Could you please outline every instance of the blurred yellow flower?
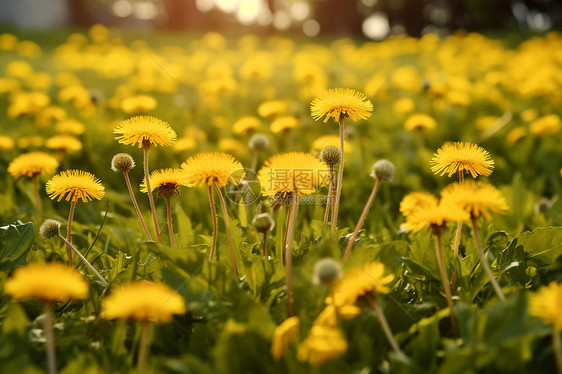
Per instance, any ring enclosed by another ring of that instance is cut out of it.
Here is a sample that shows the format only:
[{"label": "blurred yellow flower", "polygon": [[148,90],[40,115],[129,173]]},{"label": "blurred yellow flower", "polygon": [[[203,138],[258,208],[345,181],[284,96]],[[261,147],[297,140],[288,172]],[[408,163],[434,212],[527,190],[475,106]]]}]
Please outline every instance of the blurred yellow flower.
[{"label": "blurred yellow flower", "polygon": [[412,131],[417,129],[422,130],[428,130],[432,129],[436,127],[436,122],[434,118],[426,114],[422,113],[417,113],[412,115],[408,118],[404,124],[404,128],[407,130]]},{"label": "blurred yellow flower", "polygon": [[282,100],[270,100],[263,103],[259,105],[257,110],[259,115],[262,117],[268,117],[275,116],[286,113],[289,107],[288,101]]},{"label": "blurred yellow flower", "polygon": [[13,92],[17,91],[20,88],[21,84],[17,79],[0,77],[0,94]]},{"label": "blurred yellow flower", "polygon": [[449,177],[460,172],[466,173],[469,172],[475,179],[478,175],[489,176],[492,172],[495,163],[491,158],[490,154],[483,148],[475,144],[464,142],[456,142],[452,143],[448,142],[439,149],[430,162],[432,172],[441,176],[447,173]]},{"label": "blurred yellow flower", "polygon": [[69,170],[65,171],[62,171],[47,182],[46,187],[47,193],[52,200],[56,199],[60,202],[64,197],[66,201],[76,202],[80,199],[85,203],[94,199],[100,200],[104,195],[104,188],[100,181],[91,173],[79,170]]},{"label": "blurred yellow flower", "polygon": [[46,175],[55,172],[59,165],[58,160],[49,154],[42,152],[31,152],[29,153],[21,154],[10,163],[8,167],[8,171],[14,179],[16,179],[24,175],[30,177],[37,175]]},{"label": "blurred yellow flower", "polygon": [[50,101],[49,96],[44,93],[35,91],[33,92],[17,92],[10,96],[10,102],[7,113],[10,118],[15,118],[24,115],[37,113],[40,109],[45,107],[49,105]]},{"label": "blurred yellow flower", "polygon": [[328,361],[339,357],[347,351],[347,343],[338,328],[316,325],[311,328],[309,335],[298,348],[297,358],[301,361],[307,361],[314,366],[318,366]]},{"label": "blurred yellow flower", "polygon": [[562,122],[559,116],[555,114],[550,114],[541,117],[537,119],[530,124],[530,133],[536,136],[545,137],[559,132],[562,127]]},{"label": "blurred yellow flower", "polygon": [[193,185],[198,186],[204,184],[210,186],[214,183],[223,188],[226,184],[231,183],[236,185],[241,181],[245,174],[242,164],[231,155],[226,153],[212,152],[213,153],[205,152],[193,156],[186,160],[180,167],[186,171],[189,180]]},{"label": "blurred yellow flower", "polygon": [[270,127],[270,131],[275,134],[283,133],[290,130],[295,128],[300,127],[300,121],[296,117],[290,116],[284,116],[276,118],[271,124]]},{"label": "blurred yellow flower", "polygon": [[278,196],[282,198],[289,194],[294,194],[301,195],[315,193],[317,187],[324,186],[329,183],[329,167],[312,154],[300,152],[293,152],[275,155],[265,161],[263,167],[259,170],[258,175],[261,185],[263,196]]},{"label": "blurred yellow flower", "polygon": [[176,152],[189,151],[194,149],[197,147],[197,143],[195,139],[191,137],[187,136],[184,136],[184,137],[177,139],[173,146],[173,151]]},{"label": "blurred yellow flower", "polygon": [[495,124],[498,119],[496,116],[482,116],[484,117],[479,117],[476,121],[475,126],[476,124],[476,128],[482,131],[488,130],[490,128]]},{"label": "blurred yellow flower", "polygon": [[55,121],[57,121],[65,119],[67,115],[66,111],[62,108],[58,106],[49,106],[40,110],[36,115],[35,120],[36,124],[40,127],[45,127],[51,125]]},{"label": "blurred yellow flower", "polygon": [[25,78],[33,73],[33,69],[30,64],[24,61],[18,60],[14,60],[7,64],[5,69],[6,73],[6,77],[18,78],[22,79]]},{"label": "blurred yellow flower", "polygon": [[92,105],[91,98],[89,91],[84,87],[80,85],[71,85],[62,88],[58,94],[58,100],[62,102],[71,102],[76,108],[81,109],[86,108]]},{"label": "blurred yellow flower", "polygon": [[379,262],[372,262],[360,265],[351,269],[339,280],[335,284],[332,290],[332,294],[335,299],[339,300],[338,304],[343,305],[351,305],[355,303],[358,298],[372,292],[387,294],[390,290],[385,285],[391,282],[394,278],[394,274],[389,274],[385,275],[385,268],[383,264]]},{"label": "blurred yellow flower", "polygon": [[441,200],[446,204],[450,203],[459,206],[472,216],[477,217],[483,216],[487,219],[491,219],[490,210],[499,214],[504,214],[509,209],[505,198],[499,190],[490,184],[477,183],[471,180],[460,183],[456,182],[451,184],[441,191]]},{"label": "blurred yellow flower", "polygon": [[45,145],[47,148],[67,153],[71,153],[79,151],[82,149],[82,142],[77,138],[71,135],[56,135],[51,137],[46,140]]},{"label": "blurred yellow flower", "polygon": [[318,120],[325,116],[324,120],[325,124],[331,116],[337,121],[346,117],[350,117],[353,121],[357,121],[361,119],[366,119],[371,116],[373,108],[372,104],[365,95],[352,89],[337,88],[325,91],[312,101],[311,106],[311,114],[314,119]]},{"label": "blurred yellow flower", "polygon": [[104,318],[109,319],[122,318],[145,322],[152,321],[158,323],[167,323],[171,322],[174,314],[184,314],[186,311],[185,303],[183,297],[164,283],[153,283],[145,281],[137,281],[121,286],[115,288],[103,301],[103,309],[102,314]]},{"label": "blurred yellow flower", "polygon": [[[154,171],[149,175],[151,191],[156,190],[157,197],[169,197],[173,195],[179,195],[179,187],[182,186],[191,187],[192,185],[186,172],[184,169],[176,169],[168,168]],[[148,192],[145,179],[144,178],[140,186],[140,191],[144,193]]]},{"label": "blurred yellow flower", "polygon": [[[325,148],[329,146],[335,147],[339,149],[340,145],[340,140],[338,135],[325,135],[320,137],[313,141],[312,146],[312,150],[316,151],[320,151]],[[353,149],[351,143],[344,139],[344,153],[352,153]]]},{"label": "blurred yellow flower", "polygon": [[294,316],[287,319],[277,326],[274,332],[272,340],[271,351],[272,356],[278,361],[290,346],[295,344],[296,338],[296,334],[298,333],[300,326],[300,321],[298,317]]},{"label": "blurred yellow flower", "polygon": [[415,103],[411,98],[405,97],[406,98],[401,98],[397,100],[393,103],[393,110],[397,113],[403,114],[408,113],[409,113],[415,110]]},{"label": "blurred yellow flower", "polygon": [[121,110],[128,114],[136,114],[146,112],[154,109],[157,105],[157,101],[152,96],[146,95],[135,95],[124,99],[121,103]]},{"label": "blurred yellow flower", "polygon": [[[413,206],[409,209],[404,206],[404,214],[406,221],[402,227],[411,232],[417,232],[426,227],[434,229],[442,227],[448,222],[461,222],[469,219],[470,215],[462,206],[455,201],[443,199],[438,203],[436,198],[435,201],[428,198],[424,201],[422,197],[422,203],[417,206]],[[404,203],[403,199],[401,206],[409,204],[410,200]]]},{"label": "blurred yellow flower", "polygon": [[55,263],[34,263],[21,267],[15,269],[12,276],[7,279],[4,284],[4,291],[10,295],[17,299],[35,298],[47,301],[52,301],[56,300],[65,302],[71,299],[85,299],[88,295],[89,285],[87,281],[73,268],[63,264],[54,262]]},{"label": "blurred yellow flower", "polygon": [[513,129],[508,133],[506,137],[506,141],[509,145],[513,145],[514,144],[519,140],[526,136],[527,134],[527,130],[522,126],[518,126]]},{"label": "blurred yellow flower", "polygon": [[22,40],[24,41],[19,42],[16,48],[19,55],[23,57],[34,58],[38,58],[41,54],[41,47],[36,43],[32,41],[26,40]]},{"label": "blurred yellow flower", "polygon": [[133,146],[137,144],[139,148],[142,148],[145,142],[151,146],[171,146],[176,139],[176,134],[169,124],[157,118],[149,116],[136,116],[120,122],[113,132],[119,143]]},{"label": "blurred yellow flower", "polygon": [[562,331],[562,284],[552,281],[546,286],[541,287],[537,292],[530,294],[529,303],[529,314],[539,317],[546,323],[553,325],[556,330]]},{"label": "blurred yellow flower", "polygon": [[15,36],[11,34],[7,33],[4,33],[0,34],[0,50],[8,51],[11,50],[15,49],[16,46],[18,42],[18,38]]},{"label": "blurred yellow flower", "polygon": [[0,135],[0,151],[6,151],[10,150],[14,148],[15,144],[14,140],[10,137],[2,135]]},{"label": "blurred yellow flower", "polygon": [[37,148],[43,146],[45,140],[42,136],[38,135],[34,135],[32,136],[26,136],[22,137],[17,140],[17,144],[18,148],[22,149],[31,148]]},{"label": "blurred yellow flower", "polygon": [[245,134],[249,132],[257,130],[261,127],[261,121],[257,117],[253,116],[246,116],[237,120],[233,125],[233,132],[236,134]]},{"label": "blurred yellow flower", "polygon": [[85,131],[85,127],[82,123],[75,119],[66,119],[60,121],[55,124],[55,131],[59,133],[63,133],[75,135],[82,135]]},{"label": "blurred yellow flower", "polygon": [[425,192],[412,192],[405,196],[400,203],[399,210],[405,217],[411,213],[415,210],[420,209],[424,210],[438,205],[438,200],[433,194]]}]

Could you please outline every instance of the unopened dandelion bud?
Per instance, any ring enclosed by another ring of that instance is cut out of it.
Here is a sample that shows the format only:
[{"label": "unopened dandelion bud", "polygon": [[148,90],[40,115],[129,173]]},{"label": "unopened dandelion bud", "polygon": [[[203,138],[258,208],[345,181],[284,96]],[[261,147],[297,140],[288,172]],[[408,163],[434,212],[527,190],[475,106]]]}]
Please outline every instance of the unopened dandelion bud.
[{"label": "unopened dandelion bud", "polygon": [[387,160],[383,159],[378,161],[373,165],[372,170],[370,176],[377,179],[384,180],[391,182],[394,178],[395,174],[395,167],[393,163]]},{"label": "unopened dandelion bud", "polygon": [[117,153],[113,158],[111,164],[111,169],[115,172],[121,172],[126,173],[130,171],[131,169],[135,167],[135,162],[131,155],[127,153]]},{"label": "unopened dandelion bud", "polygon": [[337,164],[341,161],[342,155],[341,150],[338,148],[333,146],[329,146],[322,149],[322,150],[320,154],[320,158],[323,162],[329,166],[333,166]]},{"label": "unopened dandelion bud", "polygon": [[269,148],[269,141],[266,135],[258,133],[255,133],[250,139],[248,144],[251,149],[256,150],[261,150]]},{"label": "unopened dandelion bud", "polygon": [[275,225],[275,223],[273,219],[269,213],[261,213],[256,215],[255,215],[252,221],[252,224],[258,232],[265,233],[273,229]]},{"label": "unopened dandelion bud", "polygon": [[60,234],[60,230],[61,224],[57,220],[51,219],[46,219],[41,225],[39,231],[40,235],[46,240],[48,240],[55,236],[59,235]]},{"label": "unopened dandelion bud", "polygon": [[313,282],[318,285],[328,285],[342,277],[342,271],[341,266],[339,262],[331,258],[323,258],[316,262],[314,268]]}]

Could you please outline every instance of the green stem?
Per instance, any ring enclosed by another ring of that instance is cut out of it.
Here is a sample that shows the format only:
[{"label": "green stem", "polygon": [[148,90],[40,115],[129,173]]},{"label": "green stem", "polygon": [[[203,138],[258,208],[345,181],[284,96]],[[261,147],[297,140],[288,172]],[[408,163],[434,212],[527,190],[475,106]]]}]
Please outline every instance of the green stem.
[{"label": "green stem", "polygon": [[123,172],[124,176],[128,189],[130,195],[136,212],[145,233],[149,241],[153,241],[141,212],[133,192],[129,177],[127,172]]},{"label": "green stem", "polygon": [[168,195],[165,199],[166,199],[167,213],[167,219],[169,235],[171,248],[174,248],[175,246],[173,228],[170,197]]},{"label": "green stem", "polygon": [[332,196],[335,191],[335,186],[334,173],[333,166],[330,166],[330,183],[329,187],[328,198],[326,204],[326,208],[324,216],[323,225],[327,225],[329,217],[329,214],[333,207],[333,203],[332,202],[333,198]]},{"label": "green stem", "polygon": [[295,226],[296,219],[298,211],[298,196],[296,196],[294,202],[291,198],[289,205],[286,232],[285,257],[286,279],[287,298],[288,308],[288,315],[289,317],[293,316],[293,311],[292,290],[291,286],[292,254],[292,243],[294,234]]},{"label": "green stem", "polygon": [[554,325],[553,328],[552,332],[553,338],[553,348],[557,366],[558,374],[562,374],[562,341],[560,336],[560,332]]},{"label": "green stem", "polygon": [[47,362],[48,374],[54,374],[57,372],[56,365],[56,355],[54,338],[53,327],[53,318],[51,308],[51,302],[49,301],[44,303],[44,313],[45,317],[44,322],[44,327],[46,343],[46,350]]},{"label": "green stem", "polygon": [[144,164],[144,175],[146,183],[148,197],[153,219],[156,234],[157,242],[161,243],[159,226],[158,223],[152,190],[150,185],[149,160],[149,156],[150,144],[147,140],[143,142]]},{"label": "green stem", "polygon": [[67,235],[66,239],[69,244],[68,243],[67,250],[68,250],[69,266],[71,267],[73,266],[73,262],[72,251],[70,243],[72,243],[71,232],[72,223],[75,210],[76,202],[72,196],[68,220],[67,229]]},{"label": "green stem", "polygon": [[38,219],[38,223],[42,221],[42,201],[40,195],[39,177],[38,174],[34,174],[32,177],[34,192],[35,201],[36,213]]},{"label": "green stem", "polygon": [[263,249],[265,258],[268,259],[268,246],[267,235],[268,237],[267,231],[264,231],[263,234]]},{"label": "green stem", "polygon": [[150,345],[150,325],[148,321],[143,321],[141,325],[141,334],[139,346],[139,350],[137,366],[138,372],[139,373],[143,374],[147,372],[149,351]]},{"label": "green stem", "polygon": [[374,295],[370,295],[372,296],[367,296],[367,300],[370,306],[374,312],[380,324],[383,331],[395,353],[399,355],[404,355],[400,348],[391,330],[387,320]]},{"label": "green stem", "polygon": [[238,273],[235,258],[235,254],[230,226],[229,218],[227,210],[226,203],[222,194],[219,187],[214,182],[214,186],[217,192],[222,210],[225,227],[227,234],[228,242],[230,249],[231,259],[234,275],[238,278]]},{"label": "green stem", "polygon": [[376,181],[369,197],[365,205],[361,215],[357,223],[353,233],[350,239],[343,257],[343,262],[347,261],[348,258],[351,253],[352,248],[355,241],[359,232],[363,225],[369,210],[379,189],[382,179],[376,179]]},{"label": "green stem", "polygon": [[448,306],[450,311],[450,316],[451,324],[454,336],[458,338],[458,330],[452,297],[452,294],[448,276],[446,271],[442,247],[441,235],[440,228],[436,228],[434,232],[436,240],[435,250],[442,282],[446,297]]},{"label": "green stem", "polygon": [[[213,192],[213,185],[209,185],[208,187],[208,191],[210,202],[212,216],[213,228],[212,241],[211,250],[210,254],[209,261],[212,261],[214,257],[216,249],[216,245],[218,232],[218,223],[215,205],[214,203]],[[217,252],[217,256],[218,258],[218,254]]]},{"label": "green stem", "polygon": [[505,297],[486,259],[482,246],[480,238],[477,224],[477,220],[475,216],[471,216],[474,237],[478,250],[481,263],[495,291],[501,301],[505,301]]},{"label": "green stem", "polygon": [[68,248],[69,248],[76,253],[79,257],[87,266],[99,279],[102,283],[104,287],[105,287],[109,286],[107,282],[101,275],[81,253],[65,238],[59,233],[57,236],[67,244]]},{"label": "green stem", "polygon": [[340,114],[339,123],[340,149],[342,157],[339,164],[338,173],[337,187],[335,201],[334,210],[332,214],[332,218],[331,229],[333,233],[337,228],[337,224],[338,218],[341,193],[343,181],[344,161],[344,117]]}]

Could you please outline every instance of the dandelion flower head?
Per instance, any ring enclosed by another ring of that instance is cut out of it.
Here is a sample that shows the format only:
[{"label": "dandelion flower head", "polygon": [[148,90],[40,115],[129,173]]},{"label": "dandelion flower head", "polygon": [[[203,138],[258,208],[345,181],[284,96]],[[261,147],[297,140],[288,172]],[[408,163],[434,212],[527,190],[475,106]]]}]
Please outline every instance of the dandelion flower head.
[{"label": "dandelion flower head", "polygon": [[245,134],[258,129],[261,127],[261,121],[257,117],[253,116],[246,116],[237,120],[233,125],[233,132],[236,134]]},{"label": "dandelion flower head", "polygon": [[171,321],[174,314],[182,314],[186,312],[184,299],[176,292],[166,285],[162,283],[154,283],[143,281],[138,281],[115,288],[103,301],[103,318],[110,319],[120,318],[125,319],[133,319],[139,321],[153,321],[159,323],[167,323]]},{"label": "dandelion flower head", "polygon": [[56,135],[46,139],[45,146],[50,149],[61,151],[69,153],[80,151],[82,148],[82,142],[77,138],[71,135]]},{"label": "dandelion flower head", "polygon": [[404,128],[407,130],[412,131],[417,129],[422,130],[430,130],[436,127],[436,123],[435,119],[428,115],[423,113],[417,113],[412,115],[408,118],[404,124]]},{"label": "dandelion flower head", "polygon": [[433,200],[420,200],[419,204],[408,209],[409,201],[405,198],[406,202],[402,201],[401,208],[406,219],[406,222],[403,226],[406,230],[414,232],[421,231],[424,227],[437,228],[443,227],[448,222],[461,222],[469,219],[470,215],[459,205],[449,200],[443,200],[437,204],[437,199]]},{"label": "dandelion flower head", "polygon": [[350,305],[355,303],[358,298],[372,292],[387,294],[390,291],[386,285],[394,279],[394,274],[389,274],[385,275],[385,268],[383,264],[379,262],[370,262],[353,268],[344,275],[334,286],[332,293],[337,305]]},{"label": "dandelion flower head", "polygon": [[[186,172],[184,169],[176,169],[168,168],[153,171],[148,178],[150,178],[151,192],[157,190],[157,197],[169,197],[173,195],[179,195],[179,187],[182,186],[191,187],[192,185]],[[144,193],[148,192],[146,184],[146,180],[143,180],[140,190]]]},{"label": "dandelion flower head", "polygon": [[278,134],[286,132],[292,129],[300,127],[300,121],[296,117],[290,116],[284,116],[276,118],[271,124],[270,127],[270,131],[275,134]]},{"label": "dandelion flower head", "polygon": [[328,361],[339,357],[347,351],[347,343],[338,328],[319,325],[316,325],[311,328],[309,335],[299,347],[297,357],[299,361],[307,361],[314,366],[318,366]]},{"label": "dandelion flower head", "polygon": [[35,298],[47,301],[52,301],[57,300],[65,302],[71,299],[83,299],[88,296],[89,284],[75,269],[61,263],[56,263],[33,263],[22,267],[16,268],[12,276],[5,281],[4,288],[5,292],[17,299]]},{"label": "dandelion flower head", "polygon": [[361,119],[366,119],[370,117],[373,109],[373,105],[364,94],[348,88],[336,88],[325,91],[312,101],[311,106],[311,114],[314,119],[318,120],[325,116],[324,120],[325,124],[331,116],[337,121],[346,117],[350,117],[353,121],[357,121]]},{"label": "dandelion flower head", "polygon": [[530,133],[536,136],[543,137],[554,134],[558,132],[562,129],[562,122],[559,116],[555,114],[550,114],[541,117],[537,119],[530,124]]},{"label": "dandelion flower head", "polygon": [[483,148],[475,144],[464,142],[456,142],[452,143],[448,142],[439,149],[430,162],[432,172],[441,175],[448,174],[449,177],[459,172],[470,173],[474,179],[479,175],[488,176],[492,173],[494,166],[494,162],[491,158],[490,154]]},{"label": "dandelion flower head", "polygon": [[176,134],[169,124],[157,118],[149,116],[136,116],[121,122],[114,130],[114,134],[119,143],[129,145],[138,145],[140,149],[146,143],[152,146],[171,146],[176,139]]},{"label": "dandelion flower head", "polygon": [[56,199],[60,202],[64,197],[66,201],[76,202],[80,199],[85,203],[95,199],[99,200],[104,196],[105,190],[99,179],[92,174],[91,173],[79,170],[69,170],[67,171],[62,171],[47,182],[46,189],[47,193],[52,200]]},{"label": "dandelion flower head", "polygon": [[272,341],[271,352],[272,356],[277,360],[285,353],[288,347],[295,344],[296,336],[300,327],[300,321],[298,317],[294,316],[287,319],[278,326],[275,329]]},{"label": "dandelion flower head", "polygon": [[446,187],[441,193],[441,200],[446,203],[450,202],[454,205],[458,205],[473,217],[478,217],[483,216],[487,219],[491,219],[490,211],[500,214],[504,214],[509,209],[505,198],[497,188],[490,184],[477,183],[473,181],[465,181],[463,184],[456,182]]},{"label": "dandelion flower head", "polygon": [[44,175],[52,173],[58,168],[59,164],[58,160],[49,154],[42,152],[29,152],[18,156],[9,164],[8,171],[14,179],[16,179],[24,175],[30,177],[37,175]]},{"label": "dandelion flower head", "polygon": [[529,306],[529,312],[530,314],[541,318],[545,323],[553,325],[558,331],[562,331],[562,313],[559,312],[562,310],[562,284],[553,281],[546,286],[541,287],[538,292],[530,295]]},{"label": "dandelion flower head", "polygon": [[[320,151],[325,148],[329,146],[335,147],[339,149],[340,145],[340,140],[338,135],[325,135],[320,137],[313,141],[312,145],[312,149],[316,151]],[[344,153],[350,153],[353,151],[353,147],[350,142],[344,139]]]},{"label": "dandelion flower head", "polygon": [[210,187],[215,181],[218,187],[223,187],[229,183],[238,184],[245,175],[243,165],[231,155],[226,153],[216,152],[204,152],[193,156],[188,159],[181,166],[185,171],[190,183],[196,186],[206,184]]}]

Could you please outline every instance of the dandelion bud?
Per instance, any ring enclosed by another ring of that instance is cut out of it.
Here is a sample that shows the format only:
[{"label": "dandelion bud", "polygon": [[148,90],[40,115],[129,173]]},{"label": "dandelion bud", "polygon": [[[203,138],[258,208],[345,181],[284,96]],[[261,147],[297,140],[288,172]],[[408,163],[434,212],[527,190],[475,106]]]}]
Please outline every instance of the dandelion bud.
[{"label": "dandelion bud", "polygon": [[314,268],[313,283],[320,285],[328,285],[338,279],[342,277],[342,272],[340,263],[335,260],[331,258],[323,258],[316,262]]},{"label": "dandelion bud", "polygon": [[252,221],[252,224],[258,232],[265,233],[273,229],[275,225],[275,223],[273,219],[270,214],[266,213],[262,213],[255,215]]},{"label": "dandelion bud", "polygon": [[341,150],[338,148],[333,146],[329,146],[324,148],[323,148],[320,154],[320,158],[323,162],[329,166],[333,166],[337,164],[341,161],[342,155]]},{"label": "dandelion bud", "polygon": [[57,220],[51,219],[46,219],[41,225],[39,231],[40,235],[46,240],[50,240],[49,239],[60,234],[60,228],[61,224]]},{"label": "dandelion bud", "polygon": [[113,158],[111,164],[111,169],[115,172],[121,172],[126,173],[130,170],[135,167],[135,162],[131,155],[127,153],[117,153]]},{"label": "dandelion bud", "polygon": [[370,176],[377,179],[386,180],[390,182],[394,179],[395,173],[395,167],[393,163],[387,160],[383,159],[378,161],[373,165],[372,170]]},{"label": "dandelion bud", "polygon": [[255,133],[250,139],[248,144],[251,149],[256,150],[260,150],[267,149],[269,146],[269,141],[266,135],[258,133]]}]

